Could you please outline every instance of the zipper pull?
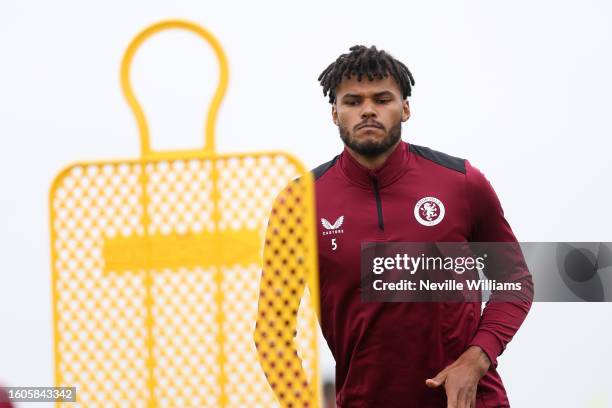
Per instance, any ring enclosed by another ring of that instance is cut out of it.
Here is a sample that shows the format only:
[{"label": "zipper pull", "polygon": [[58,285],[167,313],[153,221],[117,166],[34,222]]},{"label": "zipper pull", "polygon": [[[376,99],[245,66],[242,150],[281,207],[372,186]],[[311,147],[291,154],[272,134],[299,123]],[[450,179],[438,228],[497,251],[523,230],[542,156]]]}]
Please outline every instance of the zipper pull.
[{"label": "zipper pull", "polygon": [[377,211],[378,225],[380,230],[384,232],[384,223],[383,218],[382,203],[379,190],[378,179],[376,175],[370,174],[371,179],[373,184],[374,193],[376,202]]}]

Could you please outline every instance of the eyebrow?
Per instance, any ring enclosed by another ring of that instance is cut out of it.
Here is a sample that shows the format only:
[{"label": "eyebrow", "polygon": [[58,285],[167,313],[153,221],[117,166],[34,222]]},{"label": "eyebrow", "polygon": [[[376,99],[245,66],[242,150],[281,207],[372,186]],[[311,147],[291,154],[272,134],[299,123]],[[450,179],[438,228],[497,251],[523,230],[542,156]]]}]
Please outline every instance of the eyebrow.
[{"label": "eyebrow", "polygon": [[[374,93],[373,95],[374,97],[393,96],[392,92],[388,90],[384,90],[384,91]],[[343,95],[342,99],[349,98],[360,98],[364,95],[360,94],[356,94],[348,93],[344,95]]]}]

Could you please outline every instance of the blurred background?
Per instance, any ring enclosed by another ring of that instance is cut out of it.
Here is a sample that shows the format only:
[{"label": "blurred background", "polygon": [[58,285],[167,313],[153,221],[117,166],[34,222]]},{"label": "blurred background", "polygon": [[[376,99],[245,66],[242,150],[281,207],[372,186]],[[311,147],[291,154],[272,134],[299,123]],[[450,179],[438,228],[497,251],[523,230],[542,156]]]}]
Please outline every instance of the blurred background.
[{"label": "blurred background", "polygon": [[[230,65],[230,84],[217,121],[217,151],[285,150],[298,156],[310,169],[330,159],[343,149],[317,79],[320,71],[354,44],[373,45],[386,50],[409,66],[417,82],[410,100],[412,117],[403,127],[404,140],[468,159],[485,173],[497,191],[510,223],[520,241],[612,241],[612,141],[612,55],[612,4],[602,1],[540,1],[488,2],[484,1],[400,2],[261,2],[159,1],[103,2],[5,0],[0,5],[0,248],[2,263],[0,267],[0,383],[6,386],[53,386],[53,373],[48,196],[51,180],[64,166],[75,161],[138,157],[139,149],[137,128],[119,87],[119,64],[127,43],[144,27],[166,17],[194,20],[214,33],[224,46]],[[513,407],[611,407],[612,304],[536,303],[521,329],[499,360],[499,368]],[[154,148],[163,150],[201,146],[205,113],[218,77],[213,51],[193,35],[178,32],[160,35],[147,42],[135,58],[132,75],[135,90],[148,116]],[[322,339],[322,374],[333,393],[334,361]]]}]

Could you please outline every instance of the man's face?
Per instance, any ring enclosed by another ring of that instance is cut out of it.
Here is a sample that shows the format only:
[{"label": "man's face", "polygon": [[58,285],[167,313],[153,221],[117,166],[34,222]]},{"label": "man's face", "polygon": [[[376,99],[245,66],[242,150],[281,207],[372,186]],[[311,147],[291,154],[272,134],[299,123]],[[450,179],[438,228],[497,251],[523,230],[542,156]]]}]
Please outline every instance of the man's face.
[{"label": "man's face", "polygon": [[334,122],[339,128],[341,138],[348,147],[365,157],[375,157],[385,152],[395,145],[401,136],[401,123],[408,120],[410,113],[407,100],[402,98],[401,91],[393,77],[389,76],[381,80],[375,78],[372,82],[366,77],[359,82],[354,74],[350,79],[344,79],[336,89],[336,101],[332,106],[332,115]]}]

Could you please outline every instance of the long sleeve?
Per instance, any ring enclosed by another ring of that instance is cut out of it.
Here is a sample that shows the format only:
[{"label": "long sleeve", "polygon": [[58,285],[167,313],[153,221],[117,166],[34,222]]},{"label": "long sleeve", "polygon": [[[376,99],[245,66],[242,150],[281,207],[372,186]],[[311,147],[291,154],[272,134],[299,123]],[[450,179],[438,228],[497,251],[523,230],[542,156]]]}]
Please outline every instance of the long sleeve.
[{"label": "long sleeve", "polygon": [[305,256],[301,235],[296,230],[300,228],[299,206],[295,206],[300,193],[299,182],[295,182],[284,190],[275,200],[268,223],[265,239],[257,318],[253,336],[261,366],[272,389],[281,406],[294,408],[310,406],[313,399],[314,391],[310,385],[299,356],[296,342],[298,311],[306,285],[306,267],[302,261]]},{"label": "long sleeve", "polygon": [[497,367],[497,358],[503,351],[520,327],[529,312],[533,298],[533,283],[532,278],[521,252],[514,234],[505,216],[498,198],[490,183],[481,172],[466,161],[467,197],[473,223],[470,241],[477,242],[498,242],[515,243],[515,245],[505,245],[502,250],[507,252],[502,257],[504,264],[500,265],[490,264],[485,270],[486,278],[500,281],[518,283],[522,284],[521,298],[513,301],[501,301],[495,297],[500,295],[493,292],[483,311],[478,329],[469,345],[480,346],[490,359],[493,367]]}]

